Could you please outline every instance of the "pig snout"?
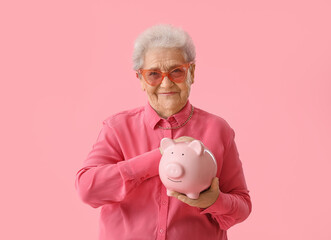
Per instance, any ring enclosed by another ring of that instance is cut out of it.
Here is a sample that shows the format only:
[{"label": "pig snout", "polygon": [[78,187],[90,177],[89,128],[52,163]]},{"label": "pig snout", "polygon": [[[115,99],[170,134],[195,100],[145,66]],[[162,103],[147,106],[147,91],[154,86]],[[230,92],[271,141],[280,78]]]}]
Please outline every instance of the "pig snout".
[{"label": "pig snout", "polygon": [[171,163],[166,166],[166,172],[167,176],[174,179],[178,179],[179,178],[183,175],[184,171],[183,167],[180,164],[176,163]]}]

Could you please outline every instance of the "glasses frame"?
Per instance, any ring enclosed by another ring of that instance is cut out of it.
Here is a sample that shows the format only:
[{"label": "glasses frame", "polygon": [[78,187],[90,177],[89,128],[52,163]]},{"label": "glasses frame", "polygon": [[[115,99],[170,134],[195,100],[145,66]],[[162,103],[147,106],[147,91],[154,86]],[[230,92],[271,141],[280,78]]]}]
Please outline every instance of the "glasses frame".
[{"label": "glasses frame", "polygon": [[[190,67],[193,63],[194,62],[190,62],[176,67],[167,72],[157,71],[159,70],[143,69],[139,69],[136,74],[136,77],[139,78],[139,74],[141,74],[143,77],[146,83],[152,86],[156,86],[162,83],[163,80],[165,76],[167,76],[169,80],[176,83],[180,83],[185,81],[187,76],[187,73]],[[179,68],[183,68],[181,67],[186,67],[185,76],[182,81],[177,81],[175,80],[170,77],[170,73]],[[145,75],[149,72],[155,72],[160,73],[162,77],[160,82],[153,84],[147,81]]]}]

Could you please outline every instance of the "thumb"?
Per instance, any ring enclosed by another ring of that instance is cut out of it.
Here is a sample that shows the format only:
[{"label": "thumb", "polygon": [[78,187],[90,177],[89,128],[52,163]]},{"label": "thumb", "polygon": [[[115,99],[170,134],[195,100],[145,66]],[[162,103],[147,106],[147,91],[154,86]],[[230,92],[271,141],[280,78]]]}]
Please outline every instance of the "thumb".
[{"label": "thumb", "polygon": [[212,181],[211,186],[210,188],[214,190],[219,189],[219,179],[216,177],[214,177]]}]

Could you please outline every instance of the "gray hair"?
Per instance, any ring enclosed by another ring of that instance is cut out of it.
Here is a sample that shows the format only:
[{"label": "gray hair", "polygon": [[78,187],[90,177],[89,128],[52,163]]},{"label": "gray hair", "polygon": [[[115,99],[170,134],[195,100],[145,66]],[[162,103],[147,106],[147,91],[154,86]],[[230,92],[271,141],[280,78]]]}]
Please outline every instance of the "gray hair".
[{"label": "gray hair", "polygon": [[133,62],[133,69],[136,70],[140,69],[144,63],[144,57],[147,50],[153,48],[177,48],[182,50],[184,58],[186,62],[195,62],[195,56],[196,56],[194,43],[188,33],[180,28],[171,25],[165,24],[156,25],[149,28],[139,35],[134,44],[134,49],[132,58]]}]

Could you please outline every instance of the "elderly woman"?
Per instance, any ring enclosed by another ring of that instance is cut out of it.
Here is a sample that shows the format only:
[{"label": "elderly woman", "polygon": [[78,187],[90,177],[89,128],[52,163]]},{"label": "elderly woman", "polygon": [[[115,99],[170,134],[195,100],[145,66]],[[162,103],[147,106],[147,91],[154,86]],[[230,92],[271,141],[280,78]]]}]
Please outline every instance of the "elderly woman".
[{"label": "elderly woman", "polygon": [[[133,57],[134,67],[142,89],[147,94],[148,102],[145,106],[118,113],[105,119],[97,140],[84,163],[84,167],[78,171],[76,178],[76,187],[83,201],[95,208],[101,207],[100,232],[100,240],[121,239],[227,239],[226,230],[247,218],[251,211],[251,203],[246,184],[241,163],[234,139],[235,133],[224,119],[195,107],[189,101],[190,89],[194,81],[195,59],[195,48],[189,35],[184,31],[169,25],[157,25],[148,29],[139,36],[135,43]],[[173,192],[171,197],[167,196],[166,190],[159,178],[158,171],[159,162],[162,155],[160,148],[160,140],[165,137],[171,138],[178,142],[199,139],[213,152],[217,162],[217,177],[213,179],[209,189],[201,193],[198,199],[193,200],[178,192]]]}]

